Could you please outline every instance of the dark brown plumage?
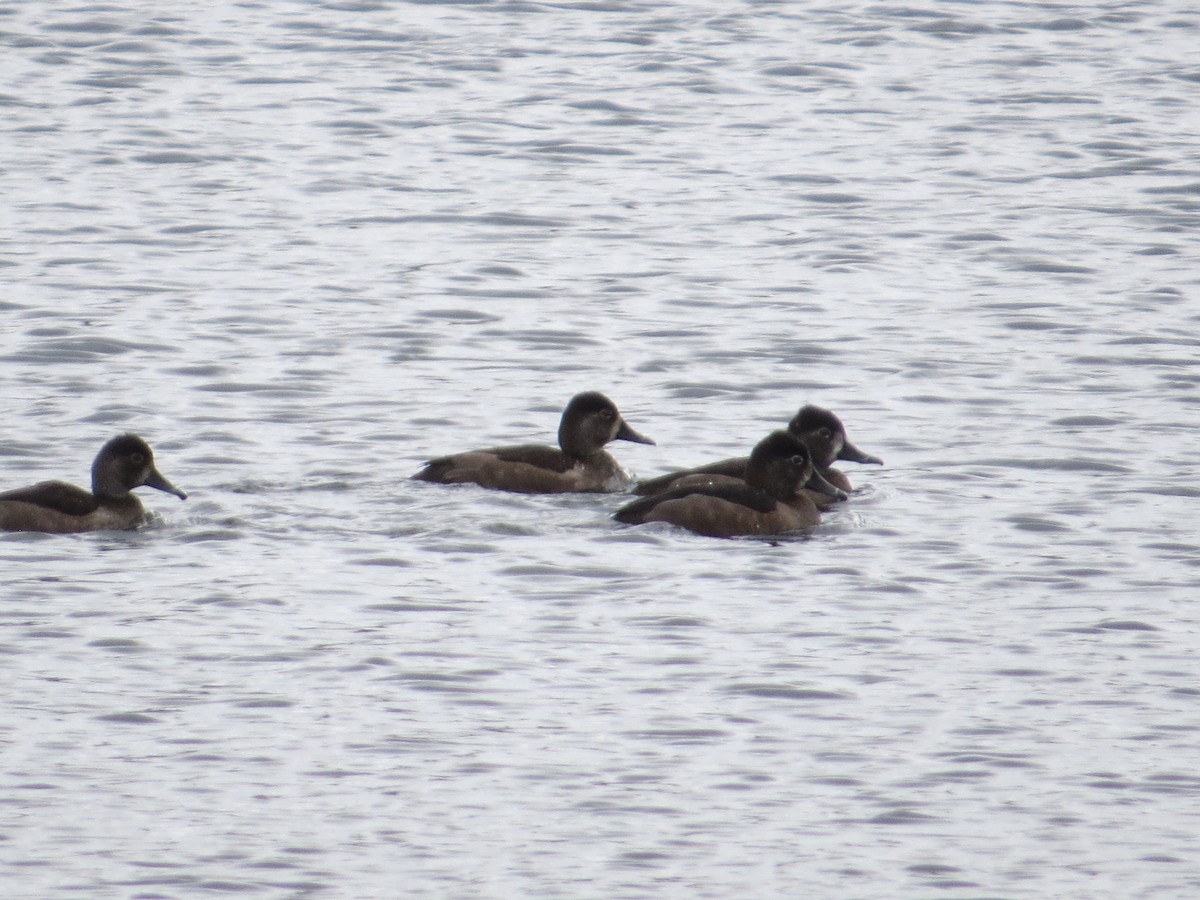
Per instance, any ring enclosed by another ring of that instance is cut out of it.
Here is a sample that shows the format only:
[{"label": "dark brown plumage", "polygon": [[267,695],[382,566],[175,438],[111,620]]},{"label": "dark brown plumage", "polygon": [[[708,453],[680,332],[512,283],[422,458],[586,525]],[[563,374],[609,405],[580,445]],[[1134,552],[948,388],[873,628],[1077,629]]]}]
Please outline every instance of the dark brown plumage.
[{"label": "dark brown plumage", "polygon": [[640,524],[657,521],[668,522],[702,535],[717,537],[776,534],[815,526],[820,523],[820,512],[801,486],[834,496],[841,493],[814,470],[810,451],[802,441],[788,431],[775,431],[756,445],[747,462],[744,480],[721,474],[696,474],[666,491],[639,499],[618,510],[613,518],[627,524]]},{"label": "dark brown plumage", "polygon": [[[882,460],[860,450],[849,441],[844,426],[839,418],[831,412],[815,405],[805,405],[789,422],[788,431],[803,440],[811,453],[814,467],[829,482],[846,493],[853,491],[849,479],[832,465],[837,459],[866,464],[882,464]],[[645,495],[660,493],[684,479],[684,484],[694,480],[692,476],[708,475],[744,478],[749,457],[737,457],[672,472],[639,482],[634,488],[634,493]],[[819,506],[826,506],[836,501],[818,492],[813,494],[813,500]]]},{"label": "dark brown plumage", "polygon": [[130,433],[112,439],[101,448],[92,465],[92,492],[61,481],[49,481],[0,493],[0,530],[66,533],[134,528],[145,516],[141,502],[129,492],[140,486],[149,486],[186,499],[186,494],[175,487],[156,470],[151,449],[143,439]]},{"label": "dark brown plumage", "polygon": [[649,444],[655,443],[633,430],[623,419],[613,402],[599,392],[584,392],[571,399],[563,413],[558,432],[559,448],[540,445],[518,445],[464,452],[431,460],[413,478],[444,484],[473,483],[487,488],[524,493],[594,492],[619,490],[627,486],[628,478],[615,459],[602,448],[613,439]]}]

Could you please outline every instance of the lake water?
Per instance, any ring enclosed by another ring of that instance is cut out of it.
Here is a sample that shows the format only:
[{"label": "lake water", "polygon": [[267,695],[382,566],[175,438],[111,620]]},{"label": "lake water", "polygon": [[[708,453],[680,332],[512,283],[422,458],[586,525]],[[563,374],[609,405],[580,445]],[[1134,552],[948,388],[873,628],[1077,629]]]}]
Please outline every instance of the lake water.
[{"label": "lake water", "polygon": [[[1200,466],[1200,12],[1185,2],[824,4],[727,2],[148,2],[67,4],[1,1],[0,363],[7,428],[0,440],[0,489],[58,477],[84,484],[94,452],[112,434],[136,430],[189,500],[141,491],[156,520],[136,533],[0,538],[0,881],[4,897],[737,897],[1174,898],[1200,895]],[[807,538],[713,541],[661,526],[627,529],[609,520],[622,496],[527,497],[408,481],[428,457],[472,447],[553,439],[563,404],[581,389],[603,390],[656,446],[616,443],[613,453],[638,476],[742,452],[809,401],[837,411],[855,443],[887,466],[845,468],[859,490]]]}]

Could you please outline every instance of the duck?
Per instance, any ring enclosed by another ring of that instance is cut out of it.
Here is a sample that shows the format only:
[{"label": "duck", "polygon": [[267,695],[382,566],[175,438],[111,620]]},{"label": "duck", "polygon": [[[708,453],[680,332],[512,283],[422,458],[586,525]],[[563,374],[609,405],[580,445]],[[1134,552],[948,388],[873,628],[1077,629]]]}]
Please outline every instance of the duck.
[{"label": "duck", "polygon": [[654,441],[640,434],[626,423],[613,401],[598,391],[587,391],[573,396],[563,411],[558,431],[558,448],[536,444],[509,446],[463,452],[430,460],[413,477],[418,480],[443,484],[471,483],[490,489],[527,494],[618,491],[629,487],[629,477],[612,456],[603,449],[611,441],[620,440],[653,445]]},{"label": "duck", "polygon": [[744,468],[744,480],[721,474],[708,476],[699,475],[659,493],[640,498],[619,509],[613,516],[618,522],[633,525],[655,522],[667,522],[701,535],[721,538],[750,535],[771,535],[814,527],[821,522],[820,510],[806,491],[813,491],[836,498],[845,496],[815,469],[811,452],[805,443],[789,431],[776,430],[760,441],[753,449]]},{"label": "duck", "polygon": [[[850,461],[862,464],[883,464],[882,459],[861,450],[851,443],[841,420],[832,411],[811,404],[803,406],[787,424],[787,430],[805,442],[811,454],[814,467],[828,482],[848,496],[854,489],[844,473],[831,466],[837,460]],[[677,484],[703,483],[703,476],[725,476],[736,479],[744,478],[748,457],[737,457],[672,472],[639,482],[633,488],[634,494],[647,495],[660,493]],[[837,501],[833,496],[812,490],[811,497],[819,507],[826,507]]]},{"label": "duck", "polygon": [[92,464],[92,491],[61,481],[48,481],[0,493],[0,530],[14,532],[72,533],[134,529],[145,519],[145,511],[140,501],[131,491],[142,486],[152,487],[186,500],[187,495],[168,481],[156,468],[150,446],[138,435],[124,434],[113,438],[103,445]]}]

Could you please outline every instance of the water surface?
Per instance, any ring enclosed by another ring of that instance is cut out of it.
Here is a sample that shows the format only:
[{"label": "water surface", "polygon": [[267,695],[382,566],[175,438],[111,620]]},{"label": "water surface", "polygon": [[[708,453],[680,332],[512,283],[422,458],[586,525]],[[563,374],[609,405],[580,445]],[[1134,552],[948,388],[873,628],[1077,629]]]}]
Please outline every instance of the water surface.
[{"label": "water surface", "polygon": [[[8,688],[0,720],[0,872],[7,896],[183,897],[228,892],[259,896],[471,896],[1183,897],[1200,891],[1197,650],[1197,440],[1200,15],[1183,3],[857,5],[603,2],[0,4],[4,216],[0,224],[0,362],[8,427],[0,443],[0,488],[52,477],[83,482],[98,446],[124,429],[142,433],[188,501],[143,490],[156,519],[136,534],[0,537],[0,671]],[[656,447],[617,443],[613,453],[642,476],[741,452],[809,401],[837,411],[856,443],[888,465],[846,468],[859,491],[811,534],[772,542],[704,540],[663,526],[627,529],[608,519],[621,496],[525,497],[408,481],[425,458],[459,449],[553,438],[563,404],[583,389],[604,390]]]}]

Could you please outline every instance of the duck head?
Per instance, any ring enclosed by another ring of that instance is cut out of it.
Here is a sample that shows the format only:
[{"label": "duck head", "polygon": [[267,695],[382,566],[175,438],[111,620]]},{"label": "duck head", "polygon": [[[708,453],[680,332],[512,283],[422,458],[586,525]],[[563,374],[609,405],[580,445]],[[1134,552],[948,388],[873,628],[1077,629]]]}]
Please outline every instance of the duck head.
[{"label": "duck head", "polygon": [[563,413],[558,432],[559,445],[566,454],[578,458],[583,458],[599,452],[611,440],[622,440],[653,445],[654,441],[638,433],[626,423],[614,403],[602,393],[592,391],[578,394],[571,399]]},{"label": "duck head", "polygon": [[93,464],[92,471],[92,491],[96,497],[120,497],[143,485],[176,495],[181,499],[186,499],[187,495],[173,485],[156,469],[151,448],[144,440],[134,434],[125,434],[112,439],[102,447]]}]

